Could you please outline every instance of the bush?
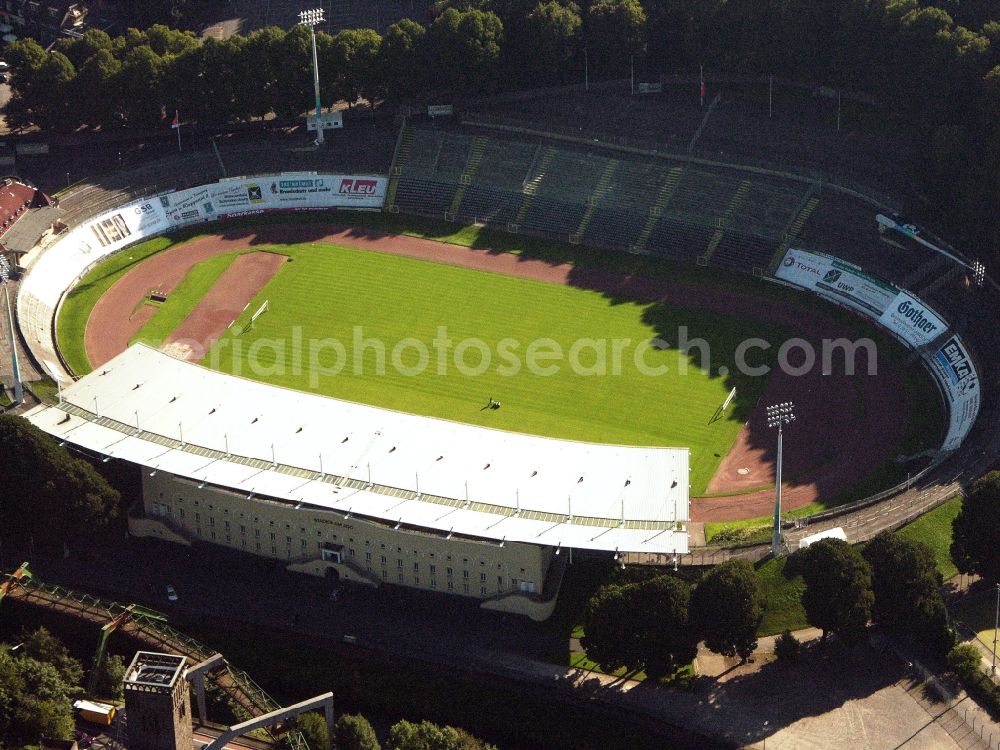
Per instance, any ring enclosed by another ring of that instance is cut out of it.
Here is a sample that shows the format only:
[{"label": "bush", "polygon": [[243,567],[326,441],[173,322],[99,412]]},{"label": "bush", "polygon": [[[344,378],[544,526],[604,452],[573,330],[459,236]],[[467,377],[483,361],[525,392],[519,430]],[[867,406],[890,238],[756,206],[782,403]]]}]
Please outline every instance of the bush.
[{"label": "bush", "polygon": [[947,654],[947,662],[950,669],[964,682],[974,681],[981,673],[981,658],[979,650],[971,644],[963,643],[953,647]]},{"label": "bush", "polygon": [[774,652],[778,660],[783,661],[793,661],[797,659],[800,652],[801,644],[789,630],[785,630],[775,641]]},{"label": "bush", "polygon": [[947,658],[948,665],[960,679],[969,695],[978,703],[988,710],[994,718],[1000,717],[1000,690],[982,668],[982,660],[979,650],[971,644],[958,644],[949,651]]}]

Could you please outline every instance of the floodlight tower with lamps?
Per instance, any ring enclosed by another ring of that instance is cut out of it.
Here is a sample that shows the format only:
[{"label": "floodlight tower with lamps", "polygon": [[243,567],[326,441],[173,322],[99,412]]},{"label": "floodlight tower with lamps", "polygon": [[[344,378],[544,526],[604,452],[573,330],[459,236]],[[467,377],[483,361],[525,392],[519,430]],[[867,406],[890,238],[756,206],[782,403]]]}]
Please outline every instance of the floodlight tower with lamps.
[{"label": "floodlight tower with lamps", "polygon": [[766,413],[768,427],[778,427],[776,478],[776,496],[773,525],[772,546],[772,556],[776,558],[780,555],[781,545],[781,503],[782,481],[782,448],[783,426],[792,422],[795,418],[793,411],[794,406],[792,402],[784,402],[766,407]]},{"label": "floodlight tower with lamps", "polygon": [[300,24],[310,27],[313,69],[317,136],[315,143],[319,145],[324,143],[323,129],[321,123],[321,105],[317,50],[315,32],[315,26],[323,22],[324,11],[322,8],[300,11]]}]

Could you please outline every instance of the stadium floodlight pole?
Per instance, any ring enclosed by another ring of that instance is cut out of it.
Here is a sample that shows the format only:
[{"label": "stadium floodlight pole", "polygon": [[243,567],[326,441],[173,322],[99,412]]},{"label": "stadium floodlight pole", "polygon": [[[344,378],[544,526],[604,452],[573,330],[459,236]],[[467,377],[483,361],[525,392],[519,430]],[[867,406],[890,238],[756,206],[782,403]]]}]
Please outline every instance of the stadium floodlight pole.
[{"label": "stadium floodlight pole", "polygon": [[12,310],[8,284],[10,273],[10,265],[4,256],[0,255],[0,283],[3,287],[7,319],[7,331],[11,352],[11,362],[14,385],[14,397],[11,406],[20,406],[23,401],[23,389],[16,343],[16,334],[14,328],[14,318]]},{"label": "stadium floodlight pole", "polygon": [[316,127],[317,137],[315,142],[318,146],[325,142],[321,122],[321,106],[318,64],[315,30],[315,26],[323,22],[324,11],[321,7],[317,9],[305,10],[299,13],[300,23],[309,27],[311,36],[313,69],[314,89],[316,113]]},{"label": "stadium floodlight pole", "polygon": [[997,594],[995,616],[995,622],[991,671],[991,674],[995,674],[996,670],[997,641],[998,639],[998,628],[1000,628],[1000,582],[996,586]]},{"label": "stadium floodlight pole", "polygon": [[784,402],[766,407],[767,427],[778,427],[776,475],[776,497],[773,524],[772,547],[772,556],[776,558],[780,555],[781,547],[781,503],[782,481],[782,448],[783,426],[791,422],[795,419],[793,412],[794,406],[792,402]]}]

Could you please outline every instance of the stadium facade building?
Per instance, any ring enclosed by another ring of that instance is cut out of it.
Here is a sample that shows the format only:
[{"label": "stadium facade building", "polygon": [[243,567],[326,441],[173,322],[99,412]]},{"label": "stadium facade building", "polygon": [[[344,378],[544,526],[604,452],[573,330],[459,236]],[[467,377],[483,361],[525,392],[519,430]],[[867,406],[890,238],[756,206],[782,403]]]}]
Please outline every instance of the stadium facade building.
[{"label": "stadium facade building", "polygon": [[27,417],[59,440],[101,457],[129,462],[143,469],[143,503],[129,512],[130,533],[186,544],[205,541],[284,562],[290,570],[373,585],[391,584],[476,598],[489,608],[543,619],[552,613],[563,573],[574,548],[617,554],[636,552],[679,554],[687,552],[689,450],[600,445],[517,434],[391,411],[277,387],[210,370],[138,344],[62,391],[59,405],[37,407]]}]

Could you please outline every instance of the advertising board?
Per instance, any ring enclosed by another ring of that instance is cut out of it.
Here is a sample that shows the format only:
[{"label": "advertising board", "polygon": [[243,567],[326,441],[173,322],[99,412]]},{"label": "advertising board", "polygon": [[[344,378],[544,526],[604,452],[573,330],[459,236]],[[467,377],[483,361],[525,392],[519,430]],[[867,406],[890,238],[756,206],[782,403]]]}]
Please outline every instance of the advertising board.
[{"label": "advertising board", "polygon": [[776,273],[778,278],[810,290],[839,303],[846,305],[868,316],[878,318],[886,311],[899,292],[898,288],[864,272],[857,267],[833,257],[790,248],[786,253]]},{"label": "advertising board", "polygon": [[928,360],[931,367],[949,402],[949,425],[942,449],[951,451],[958,448],[971,429],[980,409],[980,386],[978,374],[965,346],[959,337],[956,335],[949,338]]},{"label": "advertising board", "polygon": [[[949,330],[949,325],[939,314],[911,293],[865,273],[861,269],[830,256],[790,248],[786,253],[775,274],[778,278],[849,307],[874,320],[911,348],[927,347]],[[966,348],[955,334],[934,351],[923,350],[921,354],[941,388],[947,402],[949,423],[942,450],[957,450],[971,429],[980,409],[980,392],[978,375]]]}]

